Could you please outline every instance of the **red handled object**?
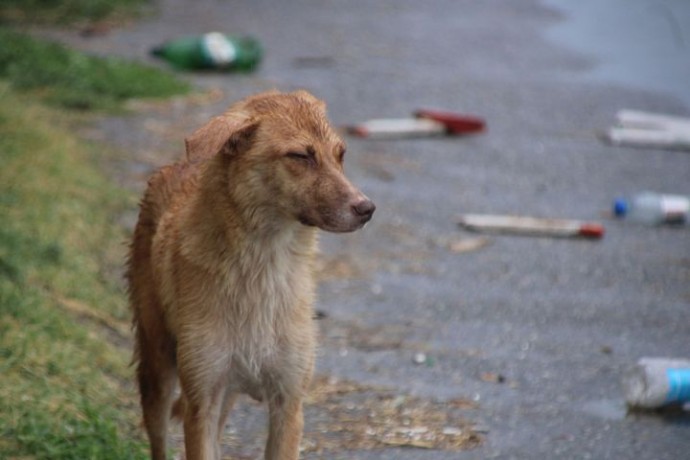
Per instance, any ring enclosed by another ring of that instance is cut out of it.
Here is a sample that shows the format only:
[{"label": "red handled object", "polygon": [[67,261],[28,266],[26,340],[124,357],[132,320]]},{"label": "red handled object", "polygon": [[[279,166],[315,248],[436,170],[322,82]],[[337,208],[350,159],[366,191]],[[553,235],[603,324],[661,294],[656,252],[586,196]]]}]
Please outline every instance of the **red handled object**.
[{"label": "red handled object", "polygon": [[473,214],[466,214],[461,217],[459,225],[469,230],[480,232],[488,232],[507,233],[519,235],[562,237],[579,237],[589,239],[599,239],[604,236],[605,230],[603,226],[598,223],[563,219],[550,219],[516,216]]},{"label": "red handled object", "polygon": [[433,120],[442,124],[445,126],[447,133],[452,134],[467,134],[483,132],[486,128],[486,124],[484,120],[479,117],[450,112],[430,109],[420,109],[413,113],[416,118]]}]

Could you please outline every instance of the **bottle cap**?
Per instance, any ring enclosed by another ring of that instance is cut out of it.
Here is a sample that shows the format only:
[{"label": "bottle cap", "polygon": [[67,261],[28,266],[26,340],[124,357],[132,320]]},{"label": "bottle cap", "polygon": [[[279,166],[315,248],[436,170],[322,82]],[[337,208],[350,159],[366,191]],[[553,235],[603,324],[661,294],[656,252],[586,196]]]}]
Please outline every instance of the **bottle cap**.
[{"label": "bottle cap", "polygon": [[624,216],[628,213],[629,206],[626,200],[621,198],[614,200],[613,212],[614,211],[615,216]]}]

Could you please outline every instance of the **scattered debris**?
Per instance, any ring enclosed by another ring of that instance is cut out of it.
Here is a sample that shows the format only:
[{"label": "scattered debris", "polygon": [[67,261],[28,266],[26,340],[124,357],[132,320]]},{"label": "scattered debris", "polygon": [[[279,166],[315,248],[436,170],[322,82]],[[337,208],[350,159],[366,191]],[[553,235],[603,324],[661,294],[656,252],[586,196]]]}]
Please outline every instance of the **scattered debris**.
[{"label": "scattered debris", "polygon": [[654,358],[643,358],[623,377],[623,390],[626,402],[630,408],[654,409],[669,405],[676,405],[690,402],[690,360],[680,359]]},{"label": "scattered debris", "polygon": [[529,217],[471,214],[467,214],[461,217],[459,225],[469,230],[481,232],[488,232],[509,233],[518,235],[564,237],[579,237],[591,239],[598,239],[603,237],[605,229],[601,224],[575,220],[535,218]]},{"label": "scattered debris", "polygon": [[414,112],[415,118],[422,119],[429,119],[443,124],[449,134],[471,134],[484,132],[486,128],[486,124],[485,120],[475,116],[431,109],[421,109]]},{"label": "scattered debris", "polygon": [[462,434],[463,430],[458,428],[452,427],[444,427],[442,431],[443,435],[454,436],[458,436]]},{"label": "scattered debris", "polygon": [[473,116],[434,110],[422,109],[415,112],[413,118],[381,119],[372,119],[346,128],[347,132],[355,136],[376,139],[390,139],[419,137],[457,135],[478,133],[485,130],[485,121]]},{"label": "scattered debris", "polygon": [[477,408],[476,404],[466,400],[436,401],[395,394],[391,389],[371,387],[323,376],[316,379],[313,390],[306,402],[306,411],[316,408],[327,411],[328,418],[320,417],[314,430],[305,432],[304,452],[316,452],[322,454],[342,449],[353,450],[375,450],[393,446],[405,448],[430,449],[453,451],[470,449],[478,446],[482,440],[471,424],[462,418],[460,412]]},{"label": "scattered debris", "polygon": [[424,364],[428,367],[432,367],[433,366],[435,362],[434,358],[433,358],[425,353],[421,352],[419,352],[414,354],[412,358],[412,362],[419,365]]},{"label": "scattered debris", "polygon": [[390,139],[410,137],[420,137],[446,135],[446,129],[444,125],[435,121],[426,119],[403,118],[401,119],[373,119],[354,126],[348,127],[347,132],[352,135],[360,137],[376,139]]},{"label": "scattered debris", "polygon": [[488,245],[490,241],[489,239],[481,237],[476,238],[465,238],[453,241],[450,242],[448,246],[450,251],[456,253],[462,253],[474,251],[482,248]]},{"label": "scattered debris", "polygon": [[152,49],[150,54],[165,60],[174,67],[185,70],[213,70],[249,72],[257,68],[262,58],[263,51],[259,42],[254,37],[244,37],[230,36],[217,32],[211,32],[198,36],[190,36],[171,40]]},{"label": "scattered debris", "polygon": [[642,192],[627,199],[623,198],[616,199],[614,203],[613,210],[616,216],[625,218],[634,221],[649,224],[682,224],[690,220],[690,198],[682,195],[670,195],[651,192]]},{"label": "scattered debris", "polygon": [[690,118],[686,118],[631,110],[622,110],[617,113],[617,126],[612,127],[603,134],[603,139],[611,144],[616,145],[639,147],[653,147],[657,148],[690,150]]},{"label": "scattered debris", "polygon": [[480,379],[485,382],[490,383],[497,383],[501,384],[506,382],[506,378],[502,374],[490,372],[485,372],[480,374]]}]

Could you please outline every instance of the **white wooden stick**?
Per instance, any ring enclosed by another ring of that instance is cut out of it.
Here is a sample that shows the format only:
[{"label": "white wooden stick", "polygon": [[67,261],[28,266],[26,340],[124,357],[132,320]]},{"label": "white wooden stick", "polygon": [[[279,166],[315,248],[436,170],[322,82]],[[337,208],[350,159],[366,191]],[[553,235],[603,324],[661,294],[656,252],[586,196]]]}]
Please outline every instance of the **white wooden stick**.
[{"label": "white wooden stick", "polygon": [[402,118],[398,119],[373,119],[348,128],[349,133],[362,137],[380,139],[387,139],[402,138],[445,135],[447,132],[446,126],[440,122],[429,119],[413,118]]},{"label": "white wooden stick", "polygon": [[489,232],[510,233],[522,235],[568,237],[601,238],[604,233],[604,228],[600,224],[583,222],[578,220],[556,219],[549,219],[515,216],[471,214],[461,216],[459,224],[466,229],[480,232],[485,231]]},{"label": "white wooden stick", "polygon": [[666,130],[628,128],[619,128],[615,127],[610,129],[604,134],[604,138],[613,145],[660,148],[673,149],[690,150],[690,129],[686,132]]},{"label": "white wooden stick", "polygon": [[681,132],[690,133],[690,118],[679,117],[633,110],[629,110],[625,109],[618,112],[616,116],[618,123],[621,127],[627,128],[665,130],[677,132]]}]

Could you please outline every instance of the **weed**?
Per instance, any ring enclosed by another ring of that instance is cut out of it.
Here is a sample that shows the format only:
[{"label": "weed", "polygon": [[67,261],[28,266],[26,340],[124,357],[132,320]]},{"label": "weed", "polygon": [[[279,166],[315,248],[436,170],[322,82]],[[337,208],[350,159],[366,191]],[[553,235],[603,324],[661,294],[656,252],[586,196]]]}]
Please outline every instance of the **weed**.
[{"label": "weed", "polygon": [[69,49],[56,43],[42,41],[11,30],[0,28],[0,77],[9,80],[13,87],[22,91],[29,91],[39,95],[49,103],[68,108],[86,110],[92,109],[103,110],[111,110],[119,108],[125,100],[132,98],[162,98],[188,92],[190,88],[188,84],[180,80],[170,73],[156,68],[121,59],[90,56]]}]

